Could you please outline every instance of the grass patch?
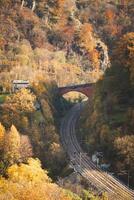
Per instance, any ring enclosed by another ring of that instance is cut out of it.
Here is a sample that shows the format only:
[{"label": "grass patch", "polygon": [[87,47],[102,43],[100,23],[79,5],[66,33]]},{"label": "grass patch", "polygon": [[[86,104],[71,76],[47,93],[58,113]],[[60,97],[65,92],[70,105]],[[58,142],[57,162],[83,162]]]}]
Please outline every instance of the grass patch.
[{"label": "grass patch", "polygon": [[121,113],[116,114],[111,116],[110,119],[110,125],[119,125],[123,124],[126,120],[126,114],[121,112]]},{"label": "grass patch", "polygon": [[4,103],[5,100],[8,95],[9,97],[9,94],[0,94],[0,104]]},{"label": "grass patch", "polygon": [[40,111],[36,111],[34,114],[34,118],[36,123],[38,124],[40,122],[44,120],[42,113]]}]

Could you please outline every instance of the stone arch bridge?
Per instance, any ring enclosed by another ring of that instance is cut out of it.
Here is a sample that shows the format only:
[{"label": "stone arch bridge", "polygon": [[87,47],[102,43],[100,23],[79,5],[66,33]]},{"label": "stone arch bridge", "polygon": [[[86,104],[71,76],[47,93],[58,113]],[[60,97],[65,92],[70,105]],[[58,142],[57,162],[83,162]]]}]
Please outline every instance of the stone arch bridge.
[{"label": "stone arch bridge", "polygon": [[70,86],[60,87],[58,88],[60,96],[61,95],[63,95],[69,92],[70,92],[74,91],[79,92],[87,96],[88,97],[90,97],[92,95],[93,91],[93,85],[95,84],[91,83],[86,84],[74,85]]}]

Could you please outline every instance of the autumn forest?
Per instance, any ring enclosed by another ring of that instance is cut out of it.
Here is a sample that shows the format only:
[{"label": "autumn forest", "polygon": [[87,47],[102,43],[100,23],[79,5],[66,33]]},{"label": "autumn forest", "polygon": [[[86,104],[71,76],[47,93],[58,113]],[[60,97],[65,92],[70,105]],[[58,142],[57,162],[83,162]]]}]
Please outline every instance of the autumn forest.
[{"label": "autumn forest", "polygon": [[[134,188],[134,0],[81,0],[0,0],[0,200],[109,200],[107,193],[103,191],[96,192],[86,180],[70,166],[70,158],[63,146],[60,134],[60,128],[62,119],[75,104],[84,100],[85,104],[80,117],[77,123],[76,132],[76,136],[83,150],[91,157],[97,152],[101,152],[101,156],[99,159],[99,166],[108,165],[108,169],[102,169],[112,174],[124,184],[133,190]],[[60,95],[58,91],[59,87],[93,83],[93,93],[90,99],[77,92],[67,93],[68,96]]]}]

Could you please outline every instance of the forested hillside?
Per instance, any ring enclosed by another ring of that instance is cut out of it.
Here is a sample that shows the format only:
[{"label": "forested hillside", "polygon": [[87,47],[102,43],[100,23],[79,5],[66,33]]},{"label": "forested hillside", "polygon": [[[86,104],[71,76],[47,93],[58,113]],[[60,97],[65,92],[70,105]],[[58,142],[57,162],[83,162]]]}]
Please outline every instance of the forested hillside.
[{"label": "forested hillside", "polygon": [[109,65],[108,55],[106,46],[96,33],[95,33],[93,25],[87,21],[83,22],[79,19],[81,8],[79,11],[79,6],[73,1],[64,1],[42,1],[36,2],[36,6],[34,11],[31,10],[32,5],[32,1],[22,1],[25,4],[21,4],[21,1],[4,1],[1,2],[1,6],[0,15],[1,19],[0,24],[1,33],[0,37],[1,45],[1,65],[4,67],[1,67],[1,88],[5,91],[11,91],[11,83],[12,79],[25,79],[26,76],[30,81],[37,80],[38,76],[42,75],[46,77],[50,77],[51,80],[56,80],[57,84],[61,86],[64,85],[91,81],[95,81]]},{"label": "forested hillside", "polygon": [[[73,183],[69,182],[66,187],[60,187],[55,183],[60,176],[63,177],[69,174],[68,159],[66,154],[62,147],[59,134],[59,130],[60,120],[72,104],[59,96],[57,87],[91,82],[95,84],[94,94],[83,113],[80,124],[81,138],[85,141],[83,147],[91,153],[95,151],[102,151],[106,162],[110,161],[112,170],[116,172],[121,171],[129,171],[131,185],[133,184],[134,168],[134,142],[133,129],[134,123],[133,118],[134,112],[133,108],[134,98],[133,94],[134,90],[134,34],[133,30],[134,18],[134,4],[133,0],[119,0],[117,1],[99,0],[0,0],[0,175],[0,199],[11,200],[55,200],[74,200],[85,199],[105,200],[108,198],[103,193],[99,196],[94,195],[86,184],[81,185],[79,191],[73,190]],[[25,80],[29,81],[30,89],[23,89],[13,92],[13,80]]]},{"label": "forested hillside", "polygon": [[134,123],[133,119],[134,91],[134,78],[133,74],[134,62],[134,32],[130,32],[122,36],[116,44],[112,54],[111,63],[111,68],[108,69],[102,79],[96,83],[95,90],[92,98],[86,108],[81,119],[82,128],[79,134],[80,138],[85,141],[84,148],[91,154],[95,152],[95,151],[102,152],[103,156],[102,163],[110,163],[110,170],[114,171],[115,175],[125,181],[133,187],[134,181],[134,129],[133,131]]}]

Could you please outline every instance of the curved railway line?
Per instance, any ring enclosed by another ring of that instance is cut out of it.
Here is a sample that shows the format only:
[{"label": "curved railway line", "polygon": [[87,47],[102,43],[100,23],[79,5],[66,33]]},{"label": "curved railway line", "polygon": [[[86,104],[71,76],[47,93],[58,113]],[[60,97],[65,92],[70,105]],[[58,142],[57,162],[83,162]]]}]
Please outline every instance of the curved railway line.
[{"label": "curved railway line", "polygon": [[82,149],[81,148],[77,140],[75,132],[76,123],[80,115],[83,105],[83,103],[74,106],[65,117],[62,121],[61,126],[61,131],[60,129],[62,143],[64,148],[68,154],[72,163],[72,167],[85,178],[89,181],[90,185],[97,191],[99,192],[103,191],[107,192],[108,196],[110,200],[134,200],[134,191],[130,189],[114,177],[106,172],[103,171],[99,168],[91,161],[90,157],[86,156]]}]

